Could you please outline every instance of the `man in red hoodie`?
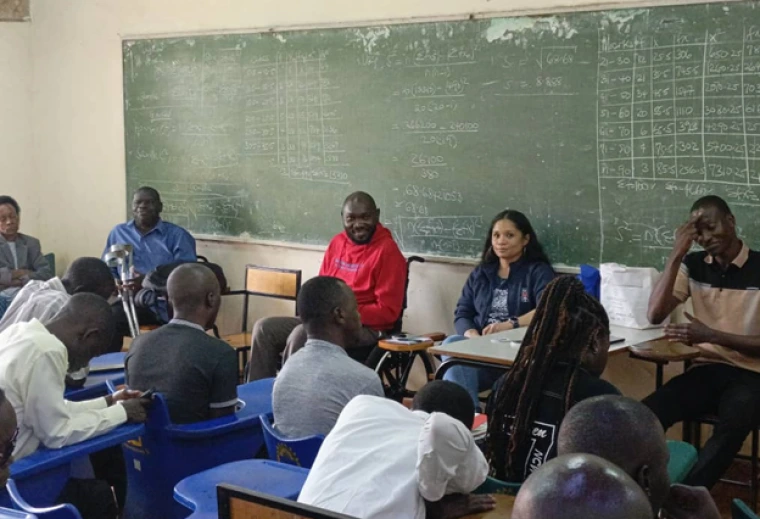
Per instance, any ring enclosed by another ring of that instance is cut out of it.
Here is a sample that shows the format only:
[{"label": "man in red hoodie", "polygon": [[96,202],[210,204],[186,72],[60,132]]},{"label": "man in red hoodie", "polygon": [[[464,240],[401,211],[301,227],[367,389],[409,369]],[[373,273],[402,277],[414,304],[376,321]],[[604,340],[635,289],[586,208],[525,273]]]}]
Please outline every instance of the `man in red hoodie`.
[{"label": "man in red hoodie", "polygon": [[[368,359],[381,333],[392,329],[402,310],[406,276],[406,261],[389,231],[379,223],[380,212],[371,196],[364,192],[355,192],[348,196],[343,204],[342,215],[344,230],[332,239],[325,253],[319,275],[341,278],[354,292],[358,303],[363,329],[359,342],[347,351],[353,359],[370,364],[375,359]],[[258,320],[254,327],[248,374],[249,381],[276,376],[281,354],[290,355],[302,347],[307,339],[299,318],[293,317],[273,317]]]}]

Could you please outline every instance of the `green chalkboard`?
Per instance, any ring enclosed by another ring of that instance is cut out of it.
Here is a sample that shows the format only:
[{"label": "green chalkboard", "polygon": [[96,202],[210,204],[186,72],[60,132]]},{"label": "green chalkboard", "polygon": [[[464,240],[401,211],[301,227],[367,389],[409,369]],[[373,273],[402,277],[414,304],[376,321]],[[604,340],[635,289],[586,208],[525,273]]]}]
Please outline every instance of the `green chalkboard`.
[{"label": "green chalkboard", "polygon": [[570,264],[605,261],[660,266],[672,245],[674,233],[694,199],[709,192],[726,197],[735,209],[740,230],[756,246],[760,241],[760,45],[760,11],[755,3],[728,3],[565,15],[252,34],[217,35],[123,41],[123,58],[127,185],[130,190],[144,183],[159,188],[165,200],[165,217],[197,233],[322,245],[341,229],[339,210],[343,198],[353,190],[366,190],[377,198],[383,222],[393,231],[404,252],[457,257],[477,256],[491,217],[505,207],[528,213],[554,262]]}]

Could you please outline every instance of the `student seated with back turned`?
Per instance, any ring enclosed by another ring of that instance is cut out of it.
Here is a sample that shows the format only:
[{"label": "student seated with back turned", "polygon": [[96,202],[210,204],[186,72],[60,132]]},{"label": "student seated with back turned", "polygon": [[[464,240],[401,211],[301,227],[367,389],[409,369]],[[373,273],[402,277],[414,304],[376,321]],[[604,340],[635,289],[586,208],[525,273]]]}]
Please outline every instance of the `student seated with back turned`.
[{"label": "student seated with back turned", "polygon": [[205,331],[213,326],[219,310],[221,298],[219,284],[212,270],[200,263],[189,263],[177,267],[170,275],[167,282],[168,296],[174,312],[174,317],[168,324],[146,334],[140,335],[133,341],[125,360],[125,373],[128,386],[141,391],[152,389],[162,394],[166,400],[172,422],[177,424],[198,422],[233,413],[237,402],[238,363],[236,353],[227,343],[209,335]]},{"label": "student seated with back turned", "polygon": [[361,332],[360,316],[354,293],[343,281],[337,278],[321,276],[309,280],[303,285],[297,300],[298,314],[302,320],[308,337],[306,345],[287,362],[275,380],[273,392],[273,413],[276,427],[286,436],[297,437],[329,433],[341,412],[351,399],[362,394],[383,397],[384,393],[380,379],[374,371],[350,358],[346,352],[348,345],[355,344]]},{"label": "student seated with back turned", "polygon": [[511,519],[652,519],[653,517],[646,495],[638,486],[622,469],[599,457],[587,454],[577,454],[558,457],[548,462],[536,470],[524,483],[516,496]]},{"label": "student seated with back turned", "polygon": [[2,317],[6,309],[19,290],[31,280],[46,280],[51,278],[54,274],[42,252],[39,240],[19,232],[20,222],[20,206],[11,196],[0,196],[0,317]]},{"label": "student seated with back turned", "polygon": [[[132,206],[133,220],[116,225],[109,233],[103,255],[109,252],[112,245],[119,244],[127,244],[132,246],[134,273],[133,289],[135,293],[141,288],[144,277],[159,266],[180,261],[197,262],[195,239],[185,229],[175,224],[164,221],[160,216],[163,209],[163,205],[158,191],[151,187],[143,186],[134,191]],[[167,321],[166,305],[161,305],[156,313],[140,306],[136,307],[138,319],[141,324],[163,324]],[[117,333],[119,338],[129,335],[129,325],[121,302],[116,302],[112,308],[116,319]]]},{"label": "student seated with back turned", "polygon": [[[666,430],[675,423],[708,414],[717,415],[719,421],[709,439],[700,451],[698,461],[684,481],[690,485],[712,487],[731,464],[748,434],[760,424],[760,289],[760,252],[752,250],[737,237],[735,218],[725,201],[716,196],[706,196],[693,203],[689,220],[677,230],[673,249],[650,297],[648,314],[651,323],[660,323],[681,303],[691,298],[695,315],[686,314],[687,324],[670,324],[664,331],[670,340],[695,346],[703,354],[687,372],[672,379],[643,401],[653,410]],[[688,253],[694,242],[705,250]]]},{"label": "student seated with back turned", "polygon": [[[64,381],[67,371],[81,369],[94,357],[101,354],[112,338],[114,325],[109,305],[103,298],[91,293],[74,294],[56,316],[44,325],[36,319],[12,325],[0,334],[0,384],[14,408],[19,424],[18,436],[13,455],[18,459],[35,452],[41,444],[52,449],[64,447],[101,435],[126,422],[143,422],[146,418],[145,406],[150,402],[139,398],[139,392],[122,390],[110,396],[79,402],[71,402],[64,399]],[[111,490],[103,481],[70,479],[58,500],[74,504],[85,519],[115,516],[117,511]]]},{"label": "student seated with back turned", "polygon": [[474,407],[465,390],[452,382],[434,381],[425,385],[414,397],[411,411],[395,401],[368,395],[357,396],[345,407],[333,429],[325,439],[299,496],[299,502],[362,519],[452,519],[492,509],[495,501],[489,496],[468,494],[485,481],[488,470],[487,462],[475,443],[470,431],[474,417]]},{"label": "student seated with back turned", "polygon": [[[358,302],[362,325],[358,340],[345,346],[350,357],[373,368],[379,360],[379,354],[370,355],[376,347],[380,333],[391,330],[400,316],[403,304],[406,276],[406,262],[390,232],[379,223],[380,212],[371,196],[363,192],[354,192],[346,198],[341,213],[345,230],[334,237],[327,247],[318,275],[336,277],[343,280],[353,291]],[[273,317],[258,320],[254,326],[248,376],[249,381],[275,377],[281,354],[291,355],[306,343],[306,334],[298,317]]]},{"label": "student seated with back turned", "polygon": [[657,418],[646,406],[635,400],[620,396],[606,395],[590,398],[579,403],[568,412],[561,425],[558,441],[558,455],[575,454],[593,454],[617,465],[636,481],[648,497],[654,516],[659,517],[662,511],[667,518],[720,519],[717,508],[708,491],[703,487],[691,487],[679,484],[671,485],[668,471],[669,453],[664,431]]},{"label": "student seated with back turned", "polygon": [[[463,289],[455,310],[455,326],[457,334],[448,338],[446,343],[508,330],[529,324],[545,287],[554,277],[553,269],[530,222],[524,214],[515,210],[505,210],[496,215],[492,222],[486,237],[480,263],[472,272]],[[444,379],[458,383],[467,389],[476,407],[479,408],[478,392],[491,388],[504,371],[496,368],[479,368],[467,366],[453,366],[444,374]]]},{"label": "student seated with back turned", "polygon": [[488,436],[486,452],[490,459],[492,475],[501,480],[521,483],[537,468],[556,455],[557,436],[561,422],[568,410],[578,402],[590,397],[605,394],[620,394],[614,386],[599,378],[606,367],[609,344],[609,322],[606,312],[598,300],[586,293],[581,282],[572,276],[560,276],[547,286],[525,335],[513,366],[497,384],[488,404]]}]

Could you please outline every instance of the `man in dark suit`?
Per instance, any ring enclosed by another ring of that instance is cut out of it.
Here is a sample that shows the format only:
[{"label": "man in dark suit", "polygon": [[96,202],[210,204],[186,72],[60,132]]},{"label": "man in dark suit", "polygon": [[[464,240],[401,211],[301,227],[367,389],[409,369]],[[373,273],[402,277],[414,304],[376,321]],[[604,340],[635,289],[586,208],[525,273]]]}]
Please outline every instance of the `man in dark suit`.
[{"label": "man in dark suit", "polygon": [[3,195],[0,199],[0,316],[1,318],[11,300],[20,289],[30,280],[47,280],[53,277],[53,272],[41,251],[41,246],[39,240],[19,232],[20,222],[20,208],[17,202],[12,197]]}]

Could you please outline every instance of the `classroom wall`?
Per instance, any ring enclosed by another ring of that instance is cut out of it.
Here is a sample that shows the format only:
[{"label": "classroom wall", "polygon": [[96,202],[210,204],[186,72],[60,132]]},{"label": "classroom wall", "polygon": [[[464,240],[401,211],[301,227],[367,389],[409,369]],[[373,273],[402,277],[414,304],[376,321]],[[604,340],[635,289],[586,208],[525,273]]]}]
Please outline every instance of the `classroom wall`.
[{"label": "classroom wall", "polygon": [[[40,236],[46,249],[57,252],[61,269],[79,255],[99,255],[109,228],[125,219],[124,147],[122,93],[121,38],[134,36],[298,26],[348,24],[356,22],[463,16],[469,13],[543,12],[595,7],[602,8],[625,5],[621,1],[579,0],[388,0],[382,2],[294,0],[86,0],[33,0],[30,49],[33,57],[33,103],[31,120],[35,130],[33,150],[25,140],[13,171],[29,172],[29,154],[34,156],[35,173],[39,178]],[[441,330],[451,333],[454,304],[472,265],[430,263],[413,266],[407,326],[410,331]],[[306,279],[317,273],[322,252],[239,243],[199,242],[198,251],[223,266],[234,288],[241,288],[245,263],[301,268]],[[227,302],[220,320],[222,331],[233,332],[239,324],[239,307]],[[28,97],[23,99],[10,127],[28,128]],[[267,299],[265,306],[253,310],[256,316],[292,311],[292,305],[278,305]],[[28,181],[15,189],[22,194],[30,190]],[[16,46],[23,49],[29,35],[22,35]],[[16,87],[20,91],[28,91],[28,78]],[[336,232],[340,230],[339,210],[336,206],[335,219]],[[0,137],[10,132],[0,121]],[[663,2],[628,2],[643,5]]]},{"label": "classroom wall", "polygon": [[34,236],[39,235],[39,196],[35,186],[37,177],[32,155],[32,70],[31,47],[31,24],[24,22],[0,22],[0,194],[8,194],[14,196],[21,206],[23,231]]}]

